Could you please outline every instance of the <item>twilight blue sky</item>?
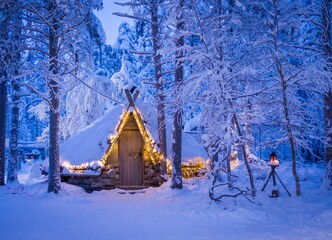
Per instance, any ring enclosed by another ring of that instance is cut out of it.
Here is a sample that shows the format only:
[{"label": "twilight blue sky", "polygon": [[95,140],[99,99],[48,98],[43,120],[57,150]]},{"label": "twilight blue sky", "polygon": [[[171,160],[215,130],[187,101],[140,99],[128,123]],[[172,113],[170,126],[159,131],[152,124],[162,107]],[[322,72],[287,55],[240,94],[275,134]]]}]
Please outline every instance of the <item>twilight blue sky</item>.
[{"label": "twilight blue sky", "polygon": [[114,12],[118,12],[127,13],[129,10],[129,8],[116,5],[114,2],[127,2],[131,0],[103,0],[103,6],[104,6],[103,10],[94,12],[96,15],[100,20],[105,31],[107,44],[113,45],[115,42],[116,38],[118,34],[118,28],[121,23],[125,21],[131,24],[133,23],[132,19],[124,18],[119,17],[112,14]]}]

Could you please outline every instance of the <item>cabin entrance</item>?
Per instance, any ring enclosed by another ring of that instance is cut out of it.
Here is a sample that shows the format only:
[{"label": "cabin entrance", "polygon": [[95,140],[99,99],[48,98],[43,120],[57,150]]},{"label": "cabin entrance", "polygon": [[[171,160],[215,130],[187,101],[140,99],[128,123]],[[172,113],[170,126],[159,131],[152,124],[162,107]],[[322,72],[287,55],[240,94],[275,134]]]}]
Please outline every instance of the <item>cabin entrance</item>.
[{"label": "cabin entrance", "polygon": [[143,144],[143,140],[140,132],[135,121],[131,115],[131,117],[128,122],[125,126],[122,132],[119,137],[119,150],[120,172],[120,176],[121,186],[143,186],[143,167],[144,167],[142,158]]}]

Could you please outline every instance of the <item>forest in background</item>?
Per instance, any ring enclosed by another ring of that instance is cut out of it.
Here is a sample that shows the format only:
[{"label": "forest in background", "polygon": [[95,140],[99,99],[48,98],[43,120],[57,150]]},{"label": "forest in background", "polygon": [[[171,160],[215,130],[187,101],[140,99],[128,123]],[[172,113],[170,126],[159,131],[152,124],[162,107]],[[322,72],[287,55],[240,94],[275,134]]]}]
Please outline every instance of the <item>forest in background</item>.
[{"label": "forest in background", "polygon": [[[8,181],[17,181],[17,141],[39,141],[48,143],[50,167],[49,191],[60,191],[59,144],[87,126],[117,104],[127,103],[122,89],[135,85],[141,90],[140,99],[156,107],[158,114],[160,147],[163,152],[172,147],[173,168],[172,183],[174,188],[182,188],[181,169],[181,136],[182,128],[195,133],[213,161],[211,172],[214,185],[220,181],[220,169],[225,169],[228,178],[222,180],[231,183],[230,164],[232,155],[236,154],[246,165],[250,181],[250,190],[253,196],[256,190],[251,171],[252,165],[268,158],[272,149],[285,161],[291,161],[297,195],[301,194],[300,184],[297,174],[297,164],[303,162],[317,163],[322,162],[326,165],[326,188],[332,188],[331,114],[331,0],[269,0],[265,1],[225,0],[212,1],[204,0],[151,1],[137,0],[119,4],[132,7],[133,14],[114,13],[120,17],[135,18],[133,26],[123,23],[119,28],[119,35],[115,46],[106,45],[103,29],[93,11],[102,8],[102,0],[75,0],[21,1],[5,0],[0,3],[0,47],[1,51],[0,62],[0,166],[1,184],[4,184],[4,165],[8,161]],[[165,120],[173,121],[173,146],[166,146]],[[5,138],[9,140],[9,153],[5,154]]]}]

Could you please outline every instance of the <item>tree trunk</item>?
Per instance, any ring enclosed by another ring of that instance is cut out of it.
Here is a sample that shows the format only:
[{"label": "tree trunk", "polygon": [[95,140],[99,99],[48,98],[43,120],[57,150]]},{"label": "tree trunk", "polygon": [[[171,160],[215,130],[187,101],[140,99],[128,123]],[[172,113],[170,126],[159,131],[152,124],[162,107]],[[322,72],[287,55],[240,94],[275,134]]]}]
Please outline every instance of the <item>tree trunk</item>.
[{"label": "tree trunk", "polygon": [[18,182],[18,142],[19,120],[19,110],[18,101],[20,100],[18,95],[19,91],[19,85],[17,81],[18,80],[12,80],[12,105],[13,105],[11,109],[11,123],[10,132],[9,147],[10,151],[8,163],[8,169],[7,182]]},{"label": "tree trunk", "polygon": [[231,162],[233,159],[233,155],[231,154],[230,153],[226,159],[226,166],[227,176],[228,186],[231,190],[232,186],[232,182],[233,183],[232,179],[231,170]]},{"label": "tree trunk", "polygon": [[8,65],[11,61],[11,56],[9,53],[8,45],[9,39],[8,31],[9,32],[8,25],[9,27],[8,21],[10,13],[9,12],[9,4],[1,8],[0,11],[2,11],[5,20],[0,23],[0,53],[1,51],[0,60],[0,186],[5,185],[5,176],[6,144],[6,125],[7,119],[6,115],[7,99],[7,95],[8,87],[7,89],[8,79]]},{"label": "tree trunk", "polygon": [[[9,149],[10,149],[8,163],[8,167],[7,182],[18,182],[18,144],[19,122],[19,104],[20,98],[19,94],[20,86],[18,79],[11,79],[11,84],[12,88],[11,97],[12,102],[11,103],[12,107],[11,108],[11,124],[10,128]],[[20,72],[19,68],[21,59],[20,50],[19,52],[18,46],[21,43],[20,38],[21,31],[20,27],[14,27],[13,32],[13,40],[16,44],[13,44],[13,54],[12,52],[13,58],[12,65],[14,69],[14,76],[12,77],[18,76]],[[23,21],[18,17],[12,22],[17,23],[14,25],[21,26]]]},{"label": "tree trunk", "polygon": [[172,188],[176,188],[181,189],[182,187],[182,169],[181,165],[182,161],[182,111],[181,109],[174,111],[173,120],[173,131],[172,152],[172,156],[173,160],[172,169]]},{"label": "tree trunk", "polygon": [[181,31],[184,29],[184,24],[182,12],[183,4],[183,0],[179,0],[177,9],[177,13],[176,19],[177,23],[176,28],[178,32],[179,38],[176,39],[176,45],[177,49],[175,55],[175,65],[174,88],[174,95],[173,130],[172,153],[173,162],[172,169],[172,183],[171,187],[173,188],[182,189],[182,174],[181,170],[182,156],[182,117],[181,90],[183,79],[183,60],[184,54],[182,49],[184,45],[184,38]]},{"label": "tree trunk", "polygon": [[5,173],[5,151],[6,145],[5,147],[6,133],[6,115],[7,95],[7,86],[6,75],[3,73],[1,73],[0,78],[0,186],[6,185],[5,184],[5,177],[4,179]]},{"label": "tree trunk", "polygon": [[160,62],[161,56],[159,52],[160,48],[160,43],[158,15],[158,6],[157,1],[152,1],[151,6],[151,14],[152,32],[153,54],[154,68],[156,84],[157,96],[157,101],[158,123],[158,133],[159,137],[160,149],[164,156],[161,161],[161,175],[167,176],[167,168],[166,161],[167,155],[166,132],[165,112],[164,99],[163,85],[162,70],[161,64]]},{"label": "tree trunk", "polygon": [[[332,89],[330,88],[325,97],[324,102],[325,107],[324,108],[324,117],[326,137],[325,150],[326,168],[326,172],[324,184],[328,190],[332,190]],[[331,50],[332,46],[331,31],[331,18],[330,14],[331,8],[331,0],[322,0],[322,20],[324,28],[324,32],[323,37],[324,38],[323,45],[325,57],[330,65],[331,63],[332,52]],[[331,77],[328,81],[332,82]]]},{"label": "tree trunk", "polygon": [[[256,192],[254,180],[251,168],[250,167],[249,161],[248,158],[248,153],[247,153],[245,145],[242,142],[241,146],[243,154],[244,160],[249,177],[251,188],[251,190],[254,197],[256,193]],[[239,124],[235,112],[234,114],[234,119],[237,130],[238,131],[238,135],[241,137],[243,136],[242,131]]]},{"label": "tree trunk", "polygon": [[325,125],[327,141],[325,145],[325,152],[326,166],[325,185],[328,190],[332,190],[332,92],[329,92],[327,96],[325,96],[325,112],[324,110],[325,116]]},{"label": "tree trunk", "polygon": [[[59,149],[60,133],[59,129],[60,123],[60,112],[59,105],[60,101],[59,96],[59,84],[57,80],[58,68],[58,40],[57,31],[59,28],[59,23],[55,17],[52,18],[52,23],[49,29],[49,75],[48,84],[50,89],[51,97],[50,115],[49,132],[49,177],[48,192],[53,192],[57,193],[61,188],[60,166],[59,157]],[[56,16],[56,3],[51,2],[49,7],[50,13]]]},{"label": "tree trunk", "polygon": [[[49,177],[48,192],[53,192],[53,190],[56,194],[61,188],[60,166],[59,157],[59,133],[60,115],[58,110],[56,111],[52,110],[50,114],[50,121],[49,132],[50,130],[49,139]],[[52,107],[59,106],[59,100],[56,96],[52,100]]]},{"label": "tree trunk", "polygon": [[301,195],[300,183],[296,167],[296,155],[294,138],[291,125],[289,114],[288,102],[287,93],[287,84],[284,78],[284,75],[282,70],[280,64],[276,63],[277,67],[282,83],[282,91],[283,103],[284,115],[286,122],[286,129],[288,136],[291,149],[292,161],[292,171],[294,178],[296,186],[296,195],[299,196]]},{"label": "tree trunk", "polygon": [[[290,117],[289,102],[287,94],[288,88],[287,80],[286,80],[284,71],[283,66],[278,57],[279,52],[278,35],[280,30],[279,27],[280,21],[279,17],[280,11],[278,7],[279,1],[273,1],[274,7],[274,27],[273,32],[274,31],[272,38],[273,39],[274,51],[275,56],[274,57],[274,64],[280,79],[281,87],[282,102],[283,114],[284,119],[280,119],[280,123],[285,127],[291,149],[292,163],[292,171],[295,182],[296,188],[296,195],[299,196],[301,195],[301,191],[299,178],[297,173],[296,164],[296,149],[294,136],[293,131],[292,123]],[[285,121],[285,126],[284,124]]]}]

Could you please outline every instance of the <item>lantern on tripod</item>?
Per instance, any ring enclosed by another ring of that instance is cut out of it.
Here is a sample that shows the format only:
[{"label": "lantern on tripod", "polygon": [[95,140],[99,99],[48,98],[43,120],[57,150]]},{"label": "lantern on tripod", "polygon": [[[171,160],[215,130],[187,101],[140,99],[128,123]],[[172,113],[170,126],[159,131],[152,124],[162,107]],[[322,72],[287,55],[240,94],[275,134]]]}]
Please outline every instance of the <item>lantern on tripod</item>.
[{"label": "lantern on tripod", "polygon": [[276,179],[277,177],[279,181],[290,197],[291,195],[279,177],[275,169],[279,166],[279,159],[278,161],[277,156],[273,151],[270,155],[270,160],[268,164],[271,168],[271,170],[268,176],[262,189],[263,192],[264,190],[267,185],[267,184],[271,177],[272,177],[273,183],[273,189],[270,197],[274,198],[279,197],[279,192],[278,187],[276,183]]}]

